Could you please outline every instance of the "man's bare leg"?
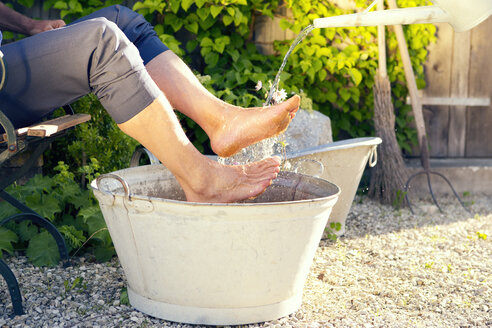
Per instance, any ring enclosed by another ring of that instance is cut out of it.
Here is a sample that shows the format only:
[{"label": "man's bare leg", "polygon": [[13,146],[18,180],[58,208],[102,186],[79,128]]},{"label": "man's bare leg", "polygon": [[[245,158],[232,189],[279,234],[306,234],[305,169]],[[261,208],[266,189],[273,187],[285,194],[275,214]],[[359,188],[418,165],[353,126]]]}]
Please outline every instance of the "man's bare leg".
[{"label": "man's bare leg", "polygon": [[271,183],[279,171],[280,159],[275,157],[266,159],[249,165],[235,166],[228,166],[220,164],[202,155],[186,137],[169,103],[165,97],[161,96],[141,112],[129,120],[118,125],[122,131],[134,138],[155,155],[175,176],[185,192],[188,201],[221,203],[226,202],[233,202],[253,197],[263,192]]},{"label": "man's bare leg", "polygon": [[300,99],[297,95],[283,103],[275,106],[256,108],[242,108],[228,104],[212,95],[198,80],[186,64],[176,55],[170,51],[166,51],[151,60],[146,66],[147,70],[152,78],[163,92],[173,108],[178,110],[189,117],[202,127],[210,139],[212,148],[217,155],[224,157],[230,156],[243,148],[266,138],[277,135],[286,129],[299,107]]}]

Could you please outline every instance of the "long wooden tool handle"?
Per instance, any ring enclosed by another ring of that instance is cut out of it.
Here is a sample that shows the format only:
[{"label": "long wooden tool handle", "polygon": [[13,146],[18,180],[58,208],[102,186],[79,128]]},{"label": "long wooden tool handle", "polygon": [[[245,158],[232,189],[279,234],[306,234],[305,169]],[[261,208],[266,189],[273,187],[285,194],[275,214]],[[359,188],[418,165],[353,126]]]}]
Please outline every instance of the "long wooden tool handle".
[{"label": "long wooden tool handle", "polygon": [[[379,25],[378,28],[378,62],[379,74],[384,78],[388,77],[387,76],[386,51],[385,38],[386,40],[385,33],[385,26],[383,25]],[[384,0],[378,0],[377,5],[377,10],[384,10]]]},{"label": "long wooden tool handle", "polygon": [[[424,146],[423,143],[426,132],[422,109],[422,105],[418,95],[416,81],[411,63],[406,41],[404,35],[403,30],[401,25],[393,25],[397,39],[400,53],[404,68],[407,85],[410,95],[412,108],[416,124],[419,143],[420,147]],[[394,9],[398,8],[395,0],[388,0],[388,2],[390,9]]]}]

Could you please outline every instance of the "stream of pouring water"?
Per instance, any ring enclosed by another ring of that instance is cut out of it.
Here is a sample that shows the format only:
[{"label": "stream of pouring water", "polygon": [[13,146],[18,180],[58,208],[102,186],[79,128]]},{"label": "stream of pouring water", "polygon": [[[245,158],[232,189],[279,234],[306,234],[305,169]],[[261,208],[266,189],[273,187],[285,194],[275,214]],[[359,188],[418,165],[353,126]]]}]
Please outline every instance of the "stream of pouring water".
[{"label": "stream of pouring water", "polygon": [[[283,147],[280,143],[281,138],[278,135],[261,141],[245,148],[233,156],[226,158],[219,157],[219,162],[230,165],[237,164],[245,164],[261,160],[261,159],[275,155],[280,155],[282,151]],[[270,89],[264,106],[268,106],[271,105],[272,98],[277,89],[280,80],[280,76],[286,64],[289,57],[297,45],[315,28],[314,25],[309,25],[301,31],[291,45],[285,56],[273,83]]]},{"label": "stream of pouring water", "polygon": [[301,31],[291,45],[291,46],[284,57],[283,61],[272,85],[268,94],[265,105],[266,106],[270,105],[273,95],[277,88],[280,80],[280,76],[287,62],[288,58],[299,43],[315,28],[314,25],[309,25]]}]

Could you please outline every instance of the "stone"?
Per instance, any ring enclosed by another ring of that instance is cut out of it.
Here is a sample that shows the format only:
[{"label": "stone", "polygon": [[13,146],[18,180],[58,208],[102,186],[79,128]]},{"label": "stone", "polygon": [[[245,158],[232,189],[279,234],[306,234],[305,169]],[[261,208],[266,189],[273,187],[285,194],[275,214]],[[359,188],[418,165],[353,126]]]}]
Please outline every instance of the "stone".
[{"label": "stone", "polygon": [[295,117],[292,121],[284,134],[285,140],[287,144],[286,150],[288,153],[293,152],[300,151],[307,148],[318,146],[333,142],[331,124],[330,118],[327,116],[317,111],[311,111],[299,109]]}]

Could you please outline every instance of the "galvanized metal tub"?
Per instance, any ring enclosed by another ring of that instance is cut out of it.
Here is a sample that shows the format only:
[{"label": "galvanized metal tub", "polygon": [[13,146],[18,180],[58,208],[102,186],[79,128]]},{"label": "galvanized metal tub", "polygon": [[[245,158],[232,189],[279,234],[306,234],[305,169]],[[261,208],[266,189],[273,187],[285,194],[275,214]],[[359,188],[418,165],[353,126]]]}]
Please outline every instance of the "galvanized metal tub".
[{"label": "galvanized metal tub", "polygon": [[341,190],[339,198],[330,215],[328,223],[340,223],[340,230],[331,232],[339,236],[345,234],[345,225],[347,216],[349,212],[355,196],[363,173],[367,163],[372,167],[377,164],[377,146],[383,141],[377,137],[366,137],[364,138],[356,138],[339,141],[315,147],[304,149],[298,152],[288,153],[287,158],[291,168],[297,172],[313,176],[317,176],[332,182],[339,186]]},{"label": "galvanized metal tub", "polygon": [[130,303],[137,309],[150,315],[168,320],[193,324],[236,325],[273,320],[297,311],[301,304],[304,284],[331,210],[336,202],[340,192],[337,186],[325,180],[290,172],[282,172],[270,187],[253,202],[226,204],[194,203],[184,201],[184,194],[172,174],[163,165],[148,165],[123,170],[104,176],[91,184],[93,191],[99,202],[121,264],[127,278]]}]

